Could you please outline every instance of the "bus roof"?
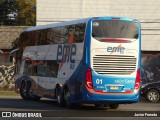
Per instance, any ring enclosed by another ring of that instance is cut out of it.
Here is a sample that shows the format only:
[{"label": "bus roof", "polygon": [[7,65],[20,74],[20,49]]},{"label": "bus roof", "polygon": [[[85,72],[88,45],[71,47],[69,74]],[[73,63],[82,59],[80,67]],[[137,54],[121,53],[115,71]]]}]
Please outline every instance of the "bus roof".
[{"label": "bus roof", "polygon": [[103,17],[92,17],[80,19],[69,21],[62,22],[50,24],[44,25],[35,26],[35,27],[26,28],[23,32],[33,31],[37,30],[46,29],[50,28],[63,26],[67,25],[71,25],[81,23],[86,23],[91,19],[96,19],[101,20],[106,19],[110,20],[115,19],[119,18],[117,19],[131,21],[136,20],[136,21],[138,20],[129,18],[121,17],[110,17],[112,16],[108,17],[110,16],[106,17],[105,16]]},{"label": "bus roof", "polygon": [[62,22],[50,24],[44,25],[35,26],[35,27],[26,28],[23,32],[25,32],[37,30],[45,29],[49,28],[62,26],[67,25],[77,24],[80,23],[84,23],[88,22],[88,20],[92,19],[90,18],[83,18],[85,19],[80,19],[69,21]]}]

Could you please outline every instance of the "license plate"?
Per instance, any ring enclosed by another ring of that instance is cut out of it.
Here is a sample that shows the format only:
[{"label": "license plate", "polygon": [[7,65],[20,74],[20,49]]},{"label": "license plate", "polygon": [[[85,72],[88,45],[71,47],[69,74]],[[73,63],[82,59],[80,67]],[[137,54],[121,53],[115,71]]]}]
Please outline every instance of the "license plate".
[{"label": "license plate", "polygon": [[118,90],[118,86],[110,86],[110,90]]}]

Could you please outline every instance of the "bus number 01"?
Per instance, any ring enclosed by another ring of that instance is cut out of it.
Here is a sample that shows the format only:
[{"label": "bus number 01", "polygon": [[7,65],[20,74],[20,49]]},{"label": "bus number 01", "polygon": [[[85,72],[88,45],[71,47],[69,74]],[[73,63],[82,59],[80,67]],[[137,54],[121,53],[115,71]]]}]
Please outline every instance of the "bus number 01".
[{"label": "bus number 01", "polygon": [[96,79],[96,84],[102,84],[102,79]]}]

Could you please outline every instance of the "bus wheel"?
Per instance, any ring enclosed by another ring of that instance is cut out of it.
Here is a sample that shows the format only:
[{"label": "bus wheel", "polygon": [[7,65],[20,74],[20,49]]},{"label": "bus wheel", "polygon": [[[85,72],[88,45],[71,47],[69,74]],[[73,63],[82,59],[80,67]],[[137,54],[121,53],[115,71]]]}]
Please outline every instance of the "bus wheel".
[{"label": "bus wheel", "polygon": [[56,92],[57,104],[59,106],[64,106],[64,102],[63,95],[60,88],[56,88]]},{"label": "bus wheel", "polygon": [[34,101],[40,100],[41,97],[34,95],[33,94],[31,87],[31,82],[27,82],[27,90],[28,98],[31,100],[36,100]]},{"label": "bus wheel", "polygon": [[75,104],[71,103],[70,98],[70,93],[68,89],[66,88],[64,91],[64,98],[66,106],[70,108],[74,107],[74,105]]},{"label": "bus wheel", "polygon": [[28,94],[27,91],[28,93],[27,86],[27,82],[25,82],[23,81],[20,88],[20,94],[22,98],[22,99],[26,100],[30,99],[28,98]]},{"label": "bus wheel", "polygon": [[117,109],[119,106],[119,104],[111,104],[108,106],[112,109]]}]

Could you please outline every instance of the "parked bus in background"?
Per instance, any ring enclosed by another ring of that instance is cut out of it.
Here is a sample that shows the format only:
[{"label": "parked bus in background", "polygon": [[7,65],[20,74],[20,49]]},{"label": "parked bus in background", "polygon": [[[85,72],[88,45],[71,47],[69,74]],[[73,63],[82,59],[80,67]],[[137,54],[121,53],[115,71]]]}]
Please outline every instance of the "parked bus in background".
[{"label": "parked bus in background", "polygon": [[21,33],[19,43],[19,49],[16,55],[16,68],[17,72],[15,83],[15,89],[17,93],[20,93],[21,97],[26,100],[37,100],[43,97],[56,99],[58,105],[62,105],[71,106],[75,104],[81,104],[85,103],[90,104],[95,104],[95,106],[108,106],[115,109],[118,108],[119,104],[134,103],[139,101],[140,77],[140,67],[141,41],[140,22],[134,19],[115,17],[95,17],[91,18],[82,19],[59,23],[52,24],[33,27],[26,29]]}]

